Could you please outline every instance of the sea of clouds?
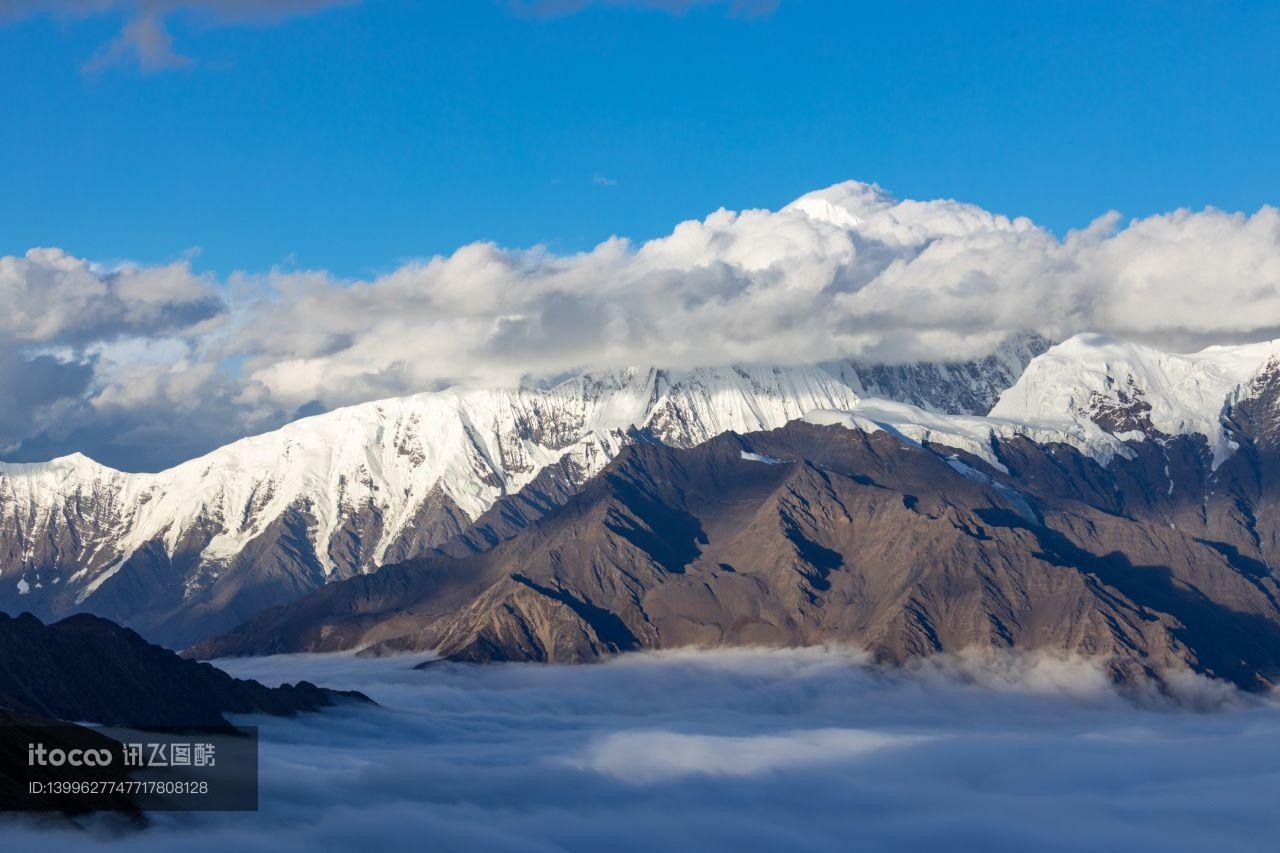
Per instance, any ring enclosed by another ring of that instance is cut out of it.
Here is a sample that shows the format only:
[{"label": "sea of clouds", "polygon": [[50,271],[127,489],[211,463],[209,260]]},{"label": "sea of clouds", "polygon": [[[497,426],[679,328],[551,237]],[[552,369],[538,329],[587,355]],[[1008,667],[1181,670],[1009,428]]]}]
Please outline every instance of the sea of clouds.
[{"label": "sea of clouds", "polygon": [[160,266],[102,265],[51,248],[0,258],[0,396],[12,401],[0,414],[0,459],[34,460],[76,450],[129,470],[163,467],[242,436],[337,406],[455,385],[508,386],[582,370],[637,366],[675,368],[736,363],[812,363],[844,358],[887,363],[966,359],[985,355],[1010,335],[1034,331],[1052,339],[1091,330],[1179,349],[1280,337],[1280,210],[1267,206],[1252,214],[1182,210],[1124,223],[1115,212],[1061,238],[1031,222],[950,200],[902,201],[874,184],[848,182],[806,195],[779,210],[720,211],[679,224],[666,236],[636,244],[618,236],[577,255],[475,242],[447,255],[412,261],[375,277],[351,281],[322,270],[278,269],[218,276],[196,272],[188,259]]},{"label": "sea of clouds", "polygon": [[293,719],[243,718],[262,727],[260,813],[160,815],[150,830],[113,838],[0,825],[0,843],[7,849],[135,851],[271,851],[422,849],[449,851],[674,850],[775,851],[885,850],[1077,851],[1081,850],[1252,851],[1272,849],[1280,830],[1280,709],[1268,699],[1248,699],[1193,678],[1182,699],[1118,696],[1096,665],[1029,657],[947,658],[897,672],[877,669],[849,652],[815,650],[642,653],[594,666],[452,665],[411,670],[419,658],[362,659],[350,655],[277,657],[222,662],[235,674],[275,682],[305,677],[329,686],[364,690],[381,708],[341,708]]}]

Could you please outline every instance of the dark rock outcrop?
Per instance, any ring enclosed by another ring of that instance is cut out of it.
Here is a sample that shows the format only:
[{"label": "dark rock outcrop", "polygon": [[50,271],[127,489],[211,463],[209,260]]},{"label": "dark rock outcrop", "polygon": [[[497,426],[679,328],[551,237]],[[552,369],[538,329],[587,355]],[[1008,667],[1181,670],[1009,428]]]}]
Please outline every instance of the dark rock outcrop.
[{"label": "dark rock outcrop", "polygon": [[[80,726],[44,718],[21,715],[0,708],[0,802],[11,808],[23,808],[30,797],[29,784],[33,782],[42,784],[67,780],[65,767],[30,765],[26,747],[30,741],[39,741],[51,750],[115,749],[119,744],[99,732]],[[51,808],[47,802],[42,805],[44,810],[67,817],[75,817],[94,812],[110,812],[125,819],[124,826],[137,827],[146,825],[140,807],[132,795],[111,790],[59,796]],[[105,783],[117,780],[120,776],[112,767],[80,766],[76,771],[77,781]],[[45,822],[61,828],[65,823],[54,818]]]},{"label": "dark rock outcrop", "polygon": [[162,647],[148,643],[135,632],[93,615],[79,614],[46,626],[29,613],[14,617],[0,613],[0,708],[16,714],[70,721],[134,727],[212,727],[228,725],[224,714],[266,713],[284,716],[317,709],[343,701],[369,702],[363,694],[334,692],[305,682],[271,689],[255,681],[237,679],[209,664],[184,659]]}]

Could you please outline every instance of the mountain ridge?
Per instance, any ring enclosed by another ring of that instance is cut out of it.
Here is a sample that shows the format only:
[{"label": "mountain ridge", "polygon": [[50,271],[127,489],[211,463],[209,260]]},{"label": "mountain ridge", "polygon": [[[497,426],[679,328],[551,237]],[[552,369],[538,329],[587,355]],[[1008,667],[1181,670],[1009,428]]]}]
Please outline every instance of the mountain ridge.
[{"label": "mountain ridge", "polygon": [[[1178,355],[1083,334],[1031,357],[1015,382],[1007,374],[1040,344],[1015,340],[1008,351],[968,365],[914,365],[896,373],[902,397],[917,398],[930,387],[941,404],[956,406],[979,390],[991,397],[991,413],[956,414],[868,396],[854,366],[719,368],[670,373],[651,370],[582,375],[543,390],[441,392],[364,404],[297,422],[273,433],[252,437],[157,475],[123,475],[76,454],[42,465],[0,465],[0,559],[0,606],[58,616],[83,608],[116,619],[174,646],[186,646],[326,584],[411,558],[441,552],[458,556],[491,548],[569,497],[630,443],[653,441],[677,447],[693,447],[727,431],[745,433],[776,428],[800,418],[874,432],[884,430],[909,442],[952,446],[1003,472],[996,448],[1021,436],[1044,445],[1064,444],[1105,466],[1114,458],[1133,459],[1140,443],[1204,435],[1217,469],[1240,444],[1227,417],[1232,407],[1266,390],[1253,387],[1277,365],[1277,342]],[[997,400],[992,388],[1010,381]]]},{"label": "mountain ridge", "polygon": [[[300,420],[272,433],[250,437],[157,474],[126,474],[76,454],[46,463],[0,464],[0,607],[32,609],[51,618],[85,608],[131,625],[164,642],[184,646],[202,631],[225,628],[261,608],[292,599],[317,586],[444,546],[505,497],[513,496],[548,470],[560,473],[569,491],[601,468],[625,443],[641,438],[690,447],[730,428],[745,431],[776,426],[816,408],[850,409],[859,400],[851,365],[839,373],[821,366],[708,368],[686,371],[630,370],[578,376],[546,389],[524,388],[509,392],[449,390],[367,403]],[[996,367],[954,365],[949,376],[916,365],[906,395],[918,400],[926,380],[942,383],[945,401],[992,393],[1009,378],[998,372],[1041,346],[1033,341],[1015,341]]]},{"label": "mountain ridge", "polygon": [[228,727],[224,714],[265,713],[275,715],[292,715],[345,702],[370,703],[362,693],[326,690],[304,681],[272,688],[251,680],[237,679],[209,665],[181,659],[172,652],[147,642],[137,633],[90,614],[77,614],[47,626],[27,612],[13,618],[0,612],[0,710],[57,720],[137,727]]}]

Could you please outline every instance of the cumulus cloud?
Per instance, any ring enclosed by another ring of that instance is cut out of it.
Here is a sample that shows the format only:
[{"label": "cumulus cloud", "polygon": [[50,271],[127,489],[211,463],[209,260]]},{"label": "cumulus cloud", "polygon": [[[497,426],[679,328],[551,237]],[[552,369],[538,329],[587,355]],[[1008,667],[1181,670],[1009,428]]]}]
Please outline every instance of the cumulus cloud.
[{"label": "cumulus cloud", "polygon": [[[1114,212],[1060,238],[1025,218],[1002,216],[961,202],[899,200],[873,184],[850,182],[809,194],[779,210],[718,211],[643,244],[615,237],[576,255],[475,243],[447,255],[413,261],[378,277],[348,281],[321,270],[238,273],[221,282],[193,273],[187,263],[105,270],[52,249],[0,261],[0,346],[93,367],[93,380],[73,407],[64,399],[56,417],[40,414],[1,424],[0,452],[28,458],[88,441],[118,465],[171,463],[249,431],[271,428],[303,412],[454,385],[510,385],[579,371],[639,365],[671,368],[739,362],[814,363],[848,358],[885,363],[967,359],[987,354],[1010,335],[1033,331],[1055,340],[1089,330],[1179,349],[1280,337],[1280,210],[1267,206],[1252,214],[1183,210],[1124,223]],[[70,390],[83,376],[67,374],[59,381]]]},{"label": "cumulus cloud", "polygon": [[184,399],[169,410],[172,415],[201,399],[190,381],[193,376],[214,370],[213,363],[194,365],[185,360],[198,347],[197,340],[218,325],[226,310],[218,283],[209,276],[194,274],[186,261],[151,267],[128,265],[104,269],[55,249],[33,249],[23,257],[0,257],[0,419],[0,453],[60,451],[71,437],[85,449],[99,449],[120,435],[109,427],[114,402],[126,393],[145,405],[132,407],[125,420],[137,421],[142,409],[154,409],[163,402],[159,387],[145,385],[148,372],[164,373]]},{"label": "cumulus cloud", "polygon": [[[329,686],[364,690],[383,707],[337,709],[290,720],[256,718],[261,738],[261,809],[258,813],[161,815],[150,831],[111,840],[120,851],[393,849],[421,844],[444,851],[705,850],[1097,850],[1238,851],[1270,849],[1277,829],[1274,802],[1280,756],[1280,711],[1263,701],[1240,702],[1209,713],[1131,703],[1100,682],[1062,676],[1059,688],[1018,679],[1037,665],[1026,657],[997,664],[986,676],[975,659],[960,664],[939,660],[928,673],[889,672],[837,651],[810,650],[632,654],[602,665],[571,667],[528,665],[409,667],[417,658],[363,659],[345,654],[222,661],[232,672],[274,682],[304,678]],[[104,850],[94,839],[9,826],[3,832],[12,846]]]},{"label": "cumulus cloud", "polygon": [[192,326],[219,313],[224,306],[211,277],[193,274],[186,260],[154,268],[129,265],[106,271],[57,249],[31,249],[24,257],[0,257],[0,336],[20,343],[76,347],[92,341],[112,340],[129,335],[159,335]]},{"label": "cumulus cloud", "polygon": [[782,210],[717,211],[703,220],[680,223],[670,235],[637,246],[617,237],[576,256],[474,243],[446,256],[407,265],[379,279],[346,283],[320,273],[274,274],[260,280],[268,292],[231,350],[244,357],[251,393],[295,405],[314,399],[334,404],[402,388],[455,383],[510,383],[524,374],[547,375],[576,368],[649,364],[672,367],[740,361],[813,362],[850,357],[890,363],[983,356],[1008,335],[1033,330],[1054,338],[1089,329],[1176,346],[1271,336],[1280,322],[1280,211],[1267,207],[1252,215],[1182,211],[1122,225],[1113,213],[1061,240],[1025,218],[1012,219],[953,201],[899,201],[874,185],[848,183],[806,196]]}]

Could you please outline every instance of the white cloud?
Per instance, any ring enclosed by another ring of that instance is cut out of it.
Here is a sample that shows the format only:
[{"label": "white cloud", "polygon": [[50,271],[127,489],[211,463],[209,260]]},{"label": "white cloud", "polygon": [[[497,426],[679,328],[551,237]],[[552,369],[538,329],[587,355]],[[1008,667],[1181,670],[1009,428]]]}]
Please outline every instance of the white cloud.
[{"label": "white cloud", "polygon": [[224,662],[238,675],[364,690],[383,706],[376,709],[343,709],[289,719],[256,718],[262,740],[260,812],[157,815],[154,828],[104,842],[84,833],[52,835],[10,824],[3,833],[11,847],[135,851],[297,851],[428,847],[445,851],[712,850],[734,851],[925,850],[1062,851],[1130,849],[1249,851],[1274,847],[1274,802],[1280,756],[1280,710],[1264,701],[1241,701],[1205,714],[1170,705],[1134,706],[1101,682],[1089,691],[1076,682],[1055,691],[1036,678],[1024,685],[1036,662],[1020,656],[984,674],[976,658],[915,674],[879,670],[841,652],[805,650],[639,653],[594,666],[444,665],[414,672],[405,658],[362,659],[351,655],[289,656]]},{"label": "white cloud", "polygon": [[186,261],[155,267],[126,266],[106,271],[57,249],[31,249],[24,257],[0,256],[0,341],[7,339],[28,344],[73,345],[130,335],[159,334],[186,327],[220,312],[223,306],[212,278],[192,273]]},{"label": "white cloud", "polygon": [[269,275],[260,281],[272,294],[229,347],[244,357],[253,392],[292,406],[315,398],[329,405],[393,391],[459,382],[511,383],[523,374],[546,375],[582,367],[608,367],[639,363],[673,367],[739,361],[809,362],[851,356],[887,362],[982,356],[1007,335],[1034,329],[1053,337],[1091,329],[1173,345],[1280,335],[1280,212],[1268,207],[1249,217],[1210,210],[1153,217],[1121,228],[1113,214],[1061,240],[1024,218],[1011,219],[952,201],[897,201],[873,185],[845,184],[806,197],[781,211],[717,211],[703,220],[680,223],[670,235],[638,246],[617,238],[573,257],[475,243],[450,255],[408,265],[372,282],[341,282],[319,273]]},{"label": "white cloud", "polygon": [[[211,276],[194,274],[186,261],[159,266],[124,265],[105,269],[56,249],[33,249],[21,257],[0,257],[0,419],[0,455],[64,453],[69,445],[98,451],[157,416],[171,419],[178,434],[191,427],[180,423],[183,410],[216,400],[218,389],[207,387],[217,365],[198,356],[199,343],[225,319],[226,306],[219,285]],[[204,377],[206,388],[192,384],[195,377]],[[159,443],[171,453],[178,447]]]},{"label": "white cloud", "polygon": [[[323,271],[237,273],[222,284],[192,273],[187,263],[106,271],[56,250],[35,250],[24,258],[0,258],[0,345],[95,365],[94,380],[74,416],[57,418],[61,438],[35,433],[0,435],[0,444],[30,456],[81,441],[108,452],[121,435],[146,435],[152,466],[252,430],[271,428],[296,413],[457,384],[506,384],[578,370],[640,364],[667,367],[748,362],[804,363],[848,357],[889,362],[968,358],[985,354],[1008,335],[1033,330],[1052,338],[1093,330],[1177,349],[1280,337],[1280,210],[1267,206],[1253,214],[1181,210],[1124,224],[1114,213],[1060,239],[1025,218],[1009,218],[958,202],[897,200],[876,186],[850,182],[808,195],[780,210],[721,211],[677,225],[669,235],[638,245],[619,237],[572,256],[479,242],[366,280],[344,280]],[[156,422],[185,412],[193,417],[158,442]]]}]

